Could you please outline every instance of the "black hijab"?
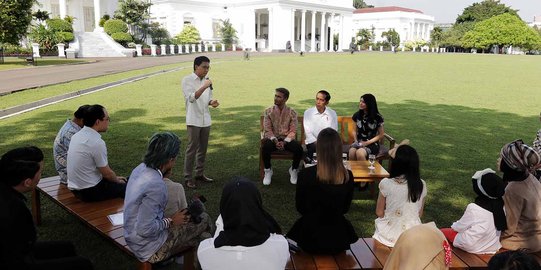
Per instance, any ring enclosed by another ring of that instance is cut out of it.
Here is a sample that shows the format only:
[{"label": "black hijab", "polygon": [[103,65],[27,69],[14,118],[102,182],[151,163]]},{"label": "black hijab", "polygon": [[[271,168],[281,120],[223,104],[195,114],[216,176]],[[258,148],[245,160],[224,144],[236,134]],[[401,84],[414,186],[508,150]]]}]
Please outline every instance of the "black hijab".
[{"label": "black hijab", "polygon": [[474,199],[476,204],[486,210],[492,212],[494,219],[494,223],[497,230],[502,231],[507,229],[506,217],[504,210],[504,202],[502,198],[505,191],[505,186],[501,178],[489,169],[484,169],[486,170],[476,172],[473,177],[472,180],[473,189],[478,196]]},{"label": "black hijab", "polygon": [[281,233],[281,229],[275,219],[263,209],[261,196],[256,186],[249,180],[243,177],[238,177],[224,186],[220,203],[220,211],[224,224],[224,229],[214,241],[214,246],[217,248],[224,246],[244,246],[249,247],[259,245],[263,243],[270,237],[270,233]]}]

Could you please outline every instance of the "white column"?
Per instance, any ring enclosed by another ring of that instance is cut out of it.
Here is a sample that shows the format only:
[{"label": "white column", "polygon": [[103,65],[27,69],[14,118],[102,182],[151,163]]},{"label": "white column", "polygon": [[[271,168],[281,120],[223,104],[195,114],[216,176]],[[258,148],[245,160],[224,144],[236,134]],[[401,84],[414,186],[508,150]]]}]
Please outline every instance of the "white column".
[{"label": "white column", "polygon": [[340,21],[339,26],[339,31],[338,46],[338,50],[336,50],[341,52],[343,48],[343,44],[344,40],[343,41],[344,33],[343,24],[344,20],[344,16],[342,15],[339,16]]},{"label": "white column", "polygon": [[301,23],[301,47],[299,51],[304,52],[305,50],[305,42],[306,30],[305,32],[306,24],[306,10],[302,10]]},{"label": "white column", "polygon": [[156,49],[157,45],[153,44],[150,45],[151,49],[151,56],[156,56]]},{"label": "white column", "polygon": [[[299,36],[300,36],[301,18],[302,20],[301,16],[298,16],[297,19],[297,24],[296,24],[298,27],[296,38]],[[301,40],[300,38],[297,40]]]},{"label": "white column", "polygon": [[180,54],[184,54],[183,53],[182,45],[180,44],[177,45],[178,49],[178,53]]},{"label": "white column", "polygon": [[67,11],[66,0],[59,0],[59,6],[60,18],[64,19],[65,18],[67,14],[66,15]]},{"label": "white column", "polygon": [[414,21],[413,21],[409,23],[410,27],[409,32],[410,33],[409,36],[409,40],[411,41],[415,40],[414,35],[413,37],[414,29]]},{"label": "white column", "polygon": [[195,44],[191,44],[191,52],[194,52],[195,54],[196,50],[196,45]]},{"label": "white column", "polygon": [[291,20],[292,24],[291,29],[291,36],[290,40],[291,46],[291,51],[294,52],[295,50],[294,45],[295,47],[295,9],[292,9],[291,16]]},{"label": "white column", "polygon": [[166,45],[164,44],[162,44],[160,45],[161,49],[161,55],[166,55]]},{"label": "white column", "polygon": [[322,11],[321,16],[320,34],[320,52],[324,52],[326,51],[325,46],[325,35],[326,31],[325,27],[325,23],[326,17],[325,19],[326,13]]},{"label": "white column", "polygon": [[274,34],[274,18],[273,9],[271,8],[268,9],[269,13],[268,31],[268,48],[271,52],[274,46],[273,44]]},{"label": "white column", "polygon": [[101,16],[101,5],[100,0],[94,0],[94,5],[95,23],[95,29],[98,29],[99,27],[99,23]]},{"label": "white column", "polygon": [[214,53],[216,50],[216,44],[214,43],[211,44],[212,50]]},{"label": "white column", "polygon": [[56,45],[58,49],[58,57],[65,57],[65,45],[64,43],[60,43]]},{"label": "white column", "polygon": [[311,17],[312,15],[311,22],[311,47],[310,52],[315,52],[316,50],[316,44],[315,40],[316,36],[315,28],[316,20],[316,11],[311,11]]},{"label": "white column", "polygon": [[169,45],[170,49],[170,54],[173,55],[175,54],[175,45],[173,44],[171,44]]},{"label": "white column", "polygon": [[188,53],[190,53],[189,46],[189,44],[184,44],[185,48],[185,52]]},{"label": "white column", "polygon": [[39,44],[37,43],[32,43],[32,47],[33,57],[41,57],[40,55],[39,48]]},{"label": "white column", "polygon": [[142,56],[142,45],[140,44],[136,44],[136,48],[137,56],[140,57]]},{"label": "white column", "polygon": [[261,13],[257,13],[257,33],[256,37],[259,38],[261,37]]},{"label": "white column", "polygon": [[330,51],[332,52],[336,51],[334,49],[334,33],[335,29],[334,24],[334,18],[335,14],[333,12],[329,18],[329,26],[331,29],[330,28],[329,45]]}]

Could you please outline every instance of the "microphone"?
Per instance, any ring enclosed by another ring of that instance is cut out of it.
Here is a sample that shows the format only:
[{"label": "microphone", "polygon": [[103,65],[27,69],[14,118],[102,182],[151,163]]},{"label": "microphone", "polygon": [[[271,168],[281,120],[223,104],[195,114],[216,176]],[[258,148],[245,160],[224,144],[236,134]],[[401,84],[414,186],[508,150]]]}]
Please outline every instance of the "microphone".
[{"label": "microphone", "polygon": [[[209,86],[210,89],[213,90],[213,87],[212,82]],[[206,80],[209,80],[209,77],[206,77]]]}]

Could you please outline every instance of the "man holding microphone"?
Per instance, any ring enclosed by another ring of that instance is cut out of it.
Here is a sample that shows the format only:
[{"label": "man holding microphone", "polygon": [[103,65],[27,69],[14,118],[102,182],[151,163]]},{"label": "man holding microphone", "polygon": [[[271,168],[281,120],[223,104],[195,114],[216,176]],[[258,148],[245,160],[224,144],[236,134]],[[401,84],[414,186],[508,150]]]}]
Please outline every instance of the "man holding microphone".
[{"label": "man holding microphone", "polygon": [[[212,82],[207,76],[210,66],[210,59],[205,56],[199,56],[194,59],[194,72],[182,79],[182,88],[185,100],[186,110],[187,139],[188,141],[185,158],[184,171],[185,186],[192,188],[196,188],[195,180],[210,182],[214,180],[204,175],[204,168],[211,123],[211,119],[209,110],[209,106],[215,108],[219,106],[218,100],[212,99],[212,90],[213,92]],[[195,178],[193,177],[194,161],[195,159]]]}]

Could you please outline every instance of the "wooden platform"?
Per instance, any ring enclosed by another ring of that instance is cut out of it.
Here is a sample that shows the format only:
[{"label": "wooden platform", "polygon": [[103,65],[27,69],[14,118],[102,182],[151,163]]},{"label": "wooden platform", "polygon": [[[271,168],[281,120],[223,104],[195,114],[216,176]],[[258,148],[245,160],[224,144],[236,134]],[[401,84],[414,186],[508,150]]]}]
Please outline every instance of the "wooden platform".
[{"label": "wooden platform", "polygon": [[[350,250],[333,256],[329,255],[311,255],[303,252],[291,253],[291,257],[286,266],[287,270],[312,269],[324,269],[328,270],[341,269],[382,269],[392,249],[371,238],[361,238],[356,243],[352,244]],[[481,255],[471,254],[457,248],[453,248],[452,261],[450,269],[456,270],[461,269],[487,269],[487,263],[493,255]],[[537,260],[541,263],[541,252],[533,254]]]},{"label": "wooden platform", "polygon": [[[32,211],[34,219],[36,225],[40,225],[41,219],[40,195],[42,194],[67,211],[80,219],[86,225],[102,236],[111,241],[120,249],[135,258],[134,255],[127,245],[124,236],[123,225],[114,226],[108,219],[108,215],[118,213],[123,211],[123,199],[115,199],[98,202],[87,203],[76,198],[66,185],[60,184],[58,176],[41,179],[38,185],[32,194]],[[194,253],[195,248],[187,248],[184,253],[186,269],[193,269]],[[147,262],[138,262],[138,269],[151,269],[152,265]]]}]

